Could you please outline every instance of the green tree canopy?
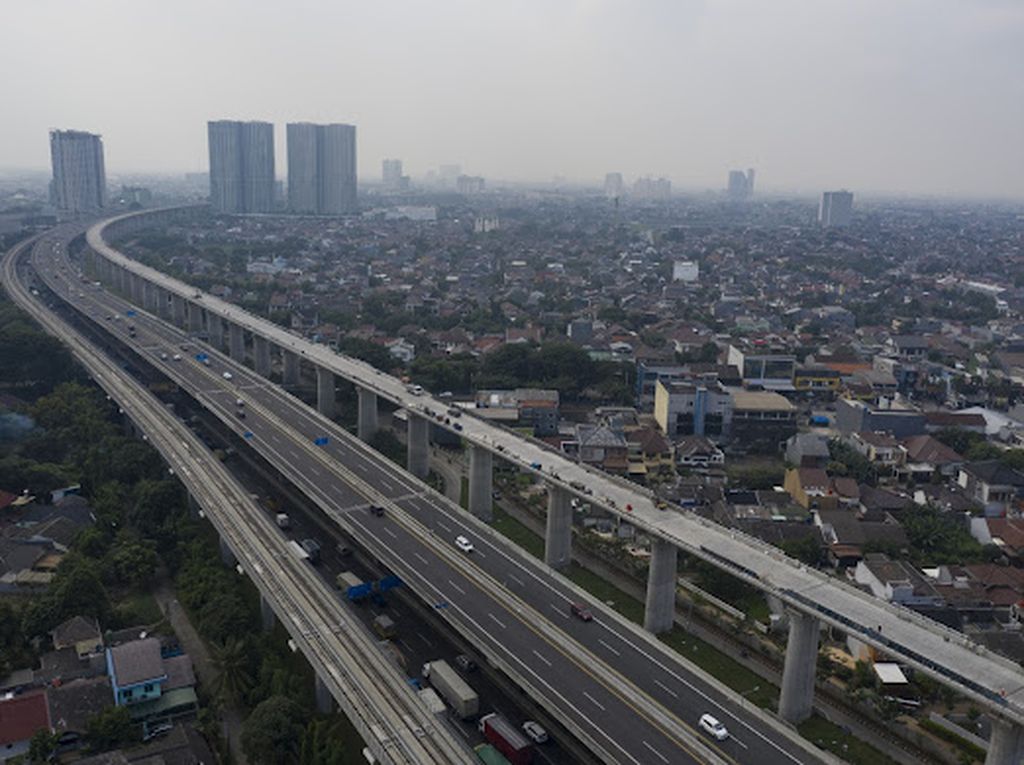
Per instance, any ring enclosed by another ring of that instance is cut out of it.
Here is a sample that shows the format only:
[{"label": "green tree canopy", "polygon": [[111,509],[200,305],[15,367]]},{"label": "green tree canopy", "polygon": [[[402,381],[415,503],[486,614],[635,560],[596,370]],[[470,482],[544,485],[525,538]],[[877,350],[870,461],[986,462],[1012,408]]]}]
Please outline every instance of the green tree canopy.
[{"label": "green tree canopy", "polygon": [[258,704],[244,723],[241,736],[243,749],[250,762],[272,764],[294,761],[298,757],[304,732],[303,716],[302,709],[292,700],[283,696],[273,696]]}]

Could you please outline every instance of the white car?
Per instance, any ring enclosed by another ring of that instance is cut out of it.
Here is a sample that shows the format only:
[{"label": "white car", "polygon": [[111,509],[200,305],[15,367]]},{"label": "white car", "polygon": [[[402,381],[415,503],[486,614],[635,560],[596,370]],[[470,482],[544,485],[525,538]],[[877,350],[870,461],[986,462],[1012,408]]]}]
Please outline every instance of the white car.
[{"label": "white car", "polygon": [[706,713],[701,716],[699,723],[699,727],[719,741],[724,740],[729,736],[728,732],[725,726],[712,715]]},{"label": "white car", "polygon": [[223,378],[226,380],[231,380],[233,376],[231,372],[226,371],[224,372],[223,373]]},{"label": "white car", "polygon": [[535,721],[529,720],[522,724],[522,729],[527,736],[533,741],[538,744],[542,744],[548,742],[548,735],[544,729]]},{"label": "white car", "polygon": [[463,552],[468,553],[472,552],[474,548],[469,539],[461,535],[456,537],[455,542],[456,547]]},{"label": "white car", "polygon": [[181,354],[174,354],[173,359],[175,361],[179,361],[183,360]]}]

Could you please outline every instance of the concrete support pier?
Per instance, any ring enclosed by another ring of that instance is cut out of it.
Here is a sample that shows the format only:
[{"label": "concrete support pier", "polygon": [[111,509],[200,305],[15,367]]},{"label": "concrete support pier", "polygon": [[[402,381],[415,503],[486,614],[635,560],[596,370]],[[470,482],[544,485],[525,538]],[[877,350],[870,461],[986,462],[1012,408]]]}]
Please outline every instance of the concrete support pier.
[{"label": "concrete support pier", "polygon": [[991,719],[992,727],[985,761],[985,765],[1019,765],[1024,759],[1024,730],[1020,726],[1004,720],[993,717]]},{"label": "concrete support pier", "polygon": [[144,295],[144,306],[146,310],[155,315],[159,315],[160,303],[160,293],[158,288],[149,281],[143,281]]},{"label": "concrete support pier", "polygon": [[143,287],[144,283],[141,278],[134,274],[130,274],[131,292],[131,299],[137,306],[144,307],[144,296]]},{"label": "concrete support pier", "polygon": [[293,352],[282,349],[282,379],[283,385],[291,387],[298,385],[300,380],[300,363],[299,356]]},{"label": "concrete support pier", "polygon": [[357,386],[358,407],[357,414],[357,433],[359,438],[364,441],[369,441],[378,430],[378,408],[377,395],[372,391]]},{"label": "concrete support pier", "polygon": [[317,711],[322,714],[326,715],[332,713],[334,706],[334,699],[330,691],[318,674],[315,679],[315,692]]},{"label": "concrete support pier", "polygon": [[493,480],[493,454],[488,450],[479,446],[470,446],[469,455],[469,510],[474,516],[488,523],[493,519],[492,504]]},{"label": "concrete support pier", "polygon": [[228,325],[229,333],[229,354],[232,359],[241,363],[245,362],[245,350],[244,333],[243,328],[239,325],[233,323]]},{"label": "concrete support pier", "polygon": [[317,408],[320,413],[328,418],[333,419],[336,414],[336,381],[334,373],[327,369],[320,367],[316,367],[317,394]]},{"label": "concrete support pier", "polygon": [[159,316],[166,321],[172,321],[172,307],[169,292],[157,286],[156,290]]},{"label": "concrete support pier", "polygon": [[184,299],[177,295],[171,295],[172,320],[176,327],[186,329],[185,304]]},{"label": "concrete support pier", "polygon": [[820,630],[820,623],[817,618],[797,611],[790,611],[789,616],[790,624],[778,711],[779,716],[784,720],[795,725],[807,719],[813,711],[814,688]]},{"label": "concrete support pier", "polygon": [[222,561],[225,565],[234,567],[237,563],[237,559],[226,540],[222,536],[219,541],[220,552]]},{"label": "concrete support pier", "polygon": [[417,477],[422,479],[426,478],[429,472],[429,423],[426,419],[407,410],[408,421],[407,440],[407,470]]},{"label": "concrete support pier", "polygon": [[217,351],[224,351],[224,324],[222,318],[218,315],[211,313],[207,313],[209,342]]},{"label": "concrete support pier", "polygon": [[261,593],[260,597],[261,625],[264,632],[271,632],[276,622],[276,616],[270,603]]},{"label": "concrete support pier", "polygon": [[571,561],[572,527],[572,510],[570,502],[570,495],[564,489],[550,484],[547,488],[548,496],[548,503],[545,536],[545,563],[555,569],[562,569],[568,567]]},{"label": "concrete support pier", "polygon": [[203,329],[202,312],[202,308],[197,304],[193,302],[188,302],[188,309],[189,331],[192,333],[201,333]]},{"label": "concrete support pier", "polygon": [[647,585],[645,604],[644,627],[649,632],[657,634],[671,629],[674,623],[677,582],[677,548],[670,542],[656,538],[653,542]]},{"label": "concrete support pier", "polygon": [[256,373],[266,378],[270,378],[271,368],[270,341],[257,335],[254,335],[254,368]]}]

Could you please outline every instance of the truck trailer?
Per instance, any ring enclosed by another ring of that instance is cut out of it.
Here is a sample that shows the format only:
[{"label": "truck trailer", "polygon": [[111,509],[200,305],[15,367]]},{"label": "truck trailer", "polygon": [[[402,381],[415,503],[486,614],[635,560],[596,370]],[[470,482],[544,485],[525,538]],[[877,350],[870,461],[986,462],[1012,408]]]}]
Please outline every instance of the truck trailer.
[{"label": "truck trailer", "polygon": [[519,729],[514,726],[506,719],[496,713],[491,713],[482,717],[479,721],[478,728],[487,740],[492,744],[514,765],[530,765],[533,759],[534,751],[532,744]]},{"label": "truck trailer", "polygon": [[461,719],[467,719],[476,715],[479,710],[479,698],[475,691],[464,681],[445,660],[436,660],[423,665],[423,676],[429,680],[432,687],[438,691]]}]

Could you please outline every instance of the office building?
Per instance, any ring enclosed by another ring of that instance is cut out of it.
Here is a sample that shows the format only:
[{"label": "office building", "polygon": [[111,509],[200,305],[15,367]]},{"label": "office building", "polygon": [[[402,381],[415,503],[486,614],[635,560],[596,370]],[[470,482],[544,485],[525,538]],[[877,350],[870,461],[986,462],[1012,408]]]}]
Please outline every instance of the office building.
[{"label": "office building", "polygon": [[273,125],[269,123],[221,120],[208,122],[208,137],[210,160],[210,202],[215,212],[231,214],[269,213],[275,210],[275,169]]},{"label": "office building", "polygon": [[382,163],[382,179],[384,188],[393,191],[399,191],[408,189],[409,185],[409,177],[403,174],[403,164],[401,159],[384,159]]},{"label": "office building", "polygon": [[73,130],[52,130],[50,134],[52,173],[52,201],[61,212],[71,214],[98,211],[106,205],[106,181],[102,140],[99,135]]},{"label": "office building", "polygon": [[615,199],[624,196],[625,188],[623,177],[621,173],[617,172],[606,173],[604,185],[604,191],[606,198]]},{"label": "office building", "polygon": [[752,196],[754,188],[755,169],[751,168],[745,172],[738,170],[730,171],[728,178],[727,195],[730,200],[738,202],[747,200]]},{"label": "office building", "polygon": [[457,178],[456,185],[456,189],[459,194],[474,194],[483,193],[485,186],[485,178],[478,176],[461,175]]},{"label": "office building", "polygon": [[658,200],[662,201],[667,200],[671,197],[671,181],[665,178],[656,178],[645,177],[637,179],[634,183],[633,194],[637,199],[652,200]]},{"label": "office building", "polygon": [[356,126],[341,124],[318,125],[309,123],[289,123],[287,127],[288,167],[288,207],[294,212],[306,214],[337,215],[354,212],[357,208],[356,157]]},{"label": "office building", "polygon": [[852,219],[853,193],[844,190],[839,191],[823,192],[819,208],[818,220],[821,225],[827,227],[841,227],[848,226]]}]

